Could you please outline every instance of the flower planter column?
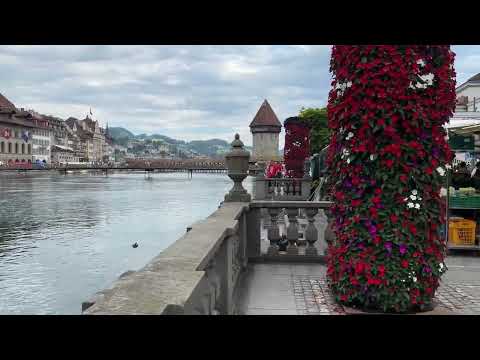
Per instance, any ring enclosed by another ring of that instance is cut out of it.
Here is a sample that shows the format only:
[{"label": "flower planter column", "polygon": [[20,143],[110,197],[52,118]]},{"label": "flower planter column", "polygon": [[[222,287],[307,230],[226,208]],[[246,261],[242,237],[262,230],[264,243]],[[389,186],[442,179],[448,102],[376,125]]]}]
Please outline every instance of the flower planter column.
[{"label": "flower planter column", "polygon": [[390,312],[421,311],[431,306],[440,278],[445,271],[444,258],[446,243],[438,234],[438,229],[445,221],[439,195],[443,180],[441,174],[452,159],[452,153],[445,139],[446,132],[443,126],[452,117],[455,104],[455,72],[453,66],[454,55],[448,45],[349,45],[332,47],[331,70],[333,77],[332,88],[329,95],[328,120],[332,135],[328,150],[329,194],[334,204],[331,209],[332,220],[331,227],[335,234],[335,241],[329,242],[327,280],[336,300],[342,304]]}]

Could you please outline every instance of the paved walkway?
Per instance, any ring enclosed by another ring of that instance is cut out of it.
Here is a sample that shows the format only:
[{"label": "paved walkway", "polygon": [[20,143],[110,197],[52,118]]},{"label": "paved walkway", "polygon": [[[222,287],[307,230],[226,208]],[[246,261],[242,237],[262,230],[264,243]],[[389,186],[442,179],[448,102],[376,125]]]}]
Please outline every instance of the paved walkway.
[{"label": "paved walkway", "polygon": [[[239,288],[238,313],[249,315],[344,315],[353,312],[334,303],[328,291],[325,278],[326,269],[324,265],[318,264],[293,264],[287,263],[269,264],[250,264],[247,272]],[[442,284],[437,292],[436,301],[438,305],[433,312],[423,314],[480,314],[480,257],[450,256],[447,260],[447,265],[449,269],[443,279]]]}]

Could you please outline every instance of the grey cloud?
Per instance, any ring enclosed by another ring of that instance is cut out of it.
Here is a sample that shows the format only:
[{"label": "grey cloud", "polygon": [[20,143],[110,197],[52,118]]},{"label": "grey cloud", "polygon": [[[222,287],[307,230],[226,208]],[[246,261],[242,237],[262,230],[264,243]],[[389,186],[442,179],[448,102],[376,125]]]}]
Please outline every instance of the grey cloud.
[{"label": "grey cloud", "polygon": [[[297,114],[302,105],[320,107],[326,105],[331,78],[329,71],[330,46],[226,46],[0,46],[0,77],[3,83],[0,91],[20,107],[34,108],[45,113],[65,117],[70,116],[83,117],[91,107],[102,124],[108,123],[112,126],[123,126],[135,132],[155,132],[187,140],[217,137],[230,141],[235,131],[239,131],[246,144],[251,144],[248,126],[264,98],[268,99],[280,119]],[[457,78],[467,78],[477,73],[476,64],[480,56],[480,48],[476,46],[456,46],[457,58]]]}]

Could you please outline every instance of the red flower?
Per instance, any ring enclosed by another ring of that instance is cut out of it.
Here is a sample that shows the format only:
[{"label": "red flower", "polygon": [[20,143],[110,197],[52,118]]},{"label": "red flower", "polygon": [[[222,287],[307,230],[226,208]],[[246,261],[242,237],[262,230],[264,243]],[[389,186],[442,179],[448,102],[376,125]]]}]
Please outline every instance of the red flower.
[{"label": "red flower", "polygon": [[390,214],[390,218],[391,222],[395,224],[397,222],[398,218],[397,216],[392,214],[391,216]]},{"label": "red flower", "polygon": [[408,268],[409,264],[407,260],[402,260],[401,265],[402,268]]},{"label": "red flower", "polygon": [[385,275],[385,266],[382,264],[378,266],[377,268],[378,274],[379,272],[379,277],[384,277]]},{"label": "red flower", "polygon": [[376,245],[380,244],[381,240],[381,237],[377,235],[374,237],[373,243]]},{"label": "red flower", "polygon": [[368,284],[371,285],[379,285],[383,282],[379,279],[371,278],[370,277],[367,281]]},{"label": "red flower", "polygon": [[353,216],[353,220],[355,223],[359,223],[360,221],[360,217],[359,215],[355,215]]},{"label": "red flower", "polygon": [[406,183],[408,179],[407,175],[403,174],[399,176],[400,181],[404,183]]},{"label": "red flower", "polygon": [[382,200],[378,197],[374,197],[373,196],[372,201],[374,204],[379,204],[381,201]]},{"label": "red flower", "polygon": [[361,200],[357,199],[355,199],[351,201],[351,205],[354,207],[360,206],[361,202]]},{"label": "red flower", "polygon": [[393,166],[394,162],[394,161],[390,159],[386,159],[388,160],[385,160],[385,165],[389,168],[391,168]]},{"label": "red flower", "polygon": [[340,298],[341,301],[346,302],[348,300],[348,296],[344,294],[345,295],[341,295]]},{"label": "red flower", "polygon": [[350,277],[350,283],[355,286],[358,285],[359,285],[359,283],[358,279],[354,277]]},{"label": "red flower", "polygon": [[426,169],[425,170],[426,174],[431,175],[433,173],[433,169],[429,167]]},{"label": "red flower", "polygon": [[355,266],[355,273],[357,274],[361,274],[365,269],[365,264],[362,262],[358,262]]},{"label": "red flower", "polygon": [[378,188],[377,187],[374,191],[375,194],[378,195],[382,194],[382,189]]},{"label": "red flower", "polygon": [[415,235],[417,234],[417,230],[415,226],[415,224],[414,226],[413,224],[409,226],[409,229],[412,234]]},{"label": "red flower", "polygon": [[343,201],[345,199],[345,195],[341,192],[337,192],[336,191],[335,196],[338,200]]}]

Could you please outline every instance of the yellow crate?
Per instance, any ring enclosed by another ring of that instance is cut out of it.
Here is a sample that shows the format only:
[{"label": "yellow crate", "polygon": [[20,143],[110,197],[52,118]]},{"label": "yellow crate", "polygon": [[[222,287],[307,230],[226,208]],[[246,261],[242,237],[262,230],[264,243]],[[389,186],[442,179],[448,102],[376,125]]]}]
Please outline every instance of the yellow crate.
[{"label": "yellow crate", "polygon": [[475,245],[476,226],[476,222],[471,220],[465,219],[450,219],[449,222],[449,241],[456,245]]}]

